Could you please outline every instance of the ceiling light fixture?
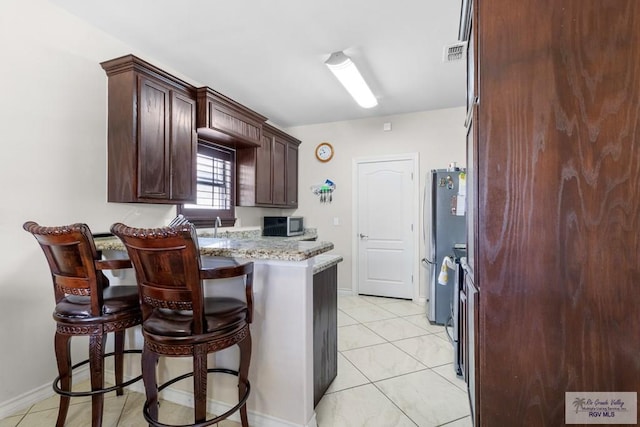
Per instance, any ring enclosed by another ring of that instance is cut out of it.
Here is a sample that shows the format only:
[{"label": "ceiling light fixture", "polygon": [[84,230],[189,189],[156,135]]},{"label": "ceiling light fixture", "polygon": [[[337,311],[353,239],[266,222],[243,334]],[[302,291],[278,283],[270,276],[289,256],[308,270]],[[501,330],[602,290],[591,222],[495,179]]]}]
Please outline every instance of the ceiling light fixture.
[{"label": "ceiling light fixture", "polygon": [[341,51],[332,53],[325,63],[340,82],[360,106],[364,108],[372,108],[378,104],[377,100],[370,89],[350,57]]}]

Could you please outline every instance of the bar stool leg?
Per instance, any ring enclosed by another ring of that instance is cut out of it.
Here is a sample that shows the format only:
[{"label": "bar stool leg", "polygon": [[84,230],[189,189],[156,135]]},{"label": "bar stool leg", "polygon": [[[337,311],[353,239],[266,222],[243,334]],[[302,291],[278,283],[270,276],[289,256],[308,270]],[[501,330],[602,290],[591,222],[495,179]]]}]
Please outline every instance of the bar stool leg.
[{"label": "bar stool leg", "polygon": [[[248,380],[248,374],[252,348],[252,343],[251,336],[247,335],[243,340],[238,343],[240,350],[240,362],[238,380],[239,378],[239,399],[242,399],[247,390],[246,384]],[[240,408],[241,422],[243,427],[249,427],[248,421],[246,403]]]},{"label": "bar stool leg", "polygon": [[[58,371],[60,378],[60,388],[65,391],[71,391],[72,379],[72,375],[70,353],[70,344],[71,336],[56,332],[54,340],[54,345],[57,363]],[[58,417],[56,423],[56,427],[62,427],[64,426],[70,403],[70,397],[68,396],[60,395],[60,399]]]},{"label": "bar stool leg", "polygon": [[[104,350],[106,343],[106,335],[101,332],[90,335],[89,352],[89,359],[91,383],[92,390],[98,390],[104,388]],[[92,396],[92,427],[99,427],[102,426],[104,394],[99,393]]]},{"label": "bar stool leg", "polygon": [[156,372],[156,367],[159,359],[159,355],[148,349],[146,343],[144,344],[142,355],[142,367],[141,365],[144,386],[145,388],[146,402],[148,409],[150,418],[157,421],[159,416],[158,401],[158,392]]},{"label": "bar stool leg", "polygon": [[206,408],[207,386],[207,343],[203,344],[195,345],[193,351],[193,367],[194,377],[193,381],[194,385],[194,403],[195,423],[198,423],[206,421]]},{"label": "bar stool leg", "polygon": [[[115,380],[115,384],[120,386],[123,382],[123,371],[124,359],[123,357],[124,353],[124,349],[125,337],[124,330],[120,331],[116,331],[114,334],[114,346]],[[116,390],[116,396],[123,396],[123,388],[121,387]]]}]

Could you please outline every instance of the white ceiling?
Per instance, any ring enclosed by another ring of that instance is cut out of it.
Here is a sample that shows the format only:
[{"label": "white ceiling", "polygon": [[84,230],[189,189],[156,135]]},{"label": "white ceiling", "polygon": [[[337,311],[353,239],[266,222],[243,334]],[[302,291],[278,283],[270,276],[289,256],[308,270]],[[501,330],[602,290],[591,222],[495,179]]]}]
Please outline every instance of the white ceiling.
[{"label": "white ceiling", "polygon": [[[457,39],[461,0],[153,0],[51,0],[57,4],[141,52],[175,70],[188,79],[211,87],[269,118],[271,122],[286,127],[462,106],[465,102],[465,60],[446,64],[442,59],[444,46],[455,43]],[[324,65],[330,53],[340,50],[351,56],[369,83],[379,102],[378,106],[368,110],[359,108]]]}]

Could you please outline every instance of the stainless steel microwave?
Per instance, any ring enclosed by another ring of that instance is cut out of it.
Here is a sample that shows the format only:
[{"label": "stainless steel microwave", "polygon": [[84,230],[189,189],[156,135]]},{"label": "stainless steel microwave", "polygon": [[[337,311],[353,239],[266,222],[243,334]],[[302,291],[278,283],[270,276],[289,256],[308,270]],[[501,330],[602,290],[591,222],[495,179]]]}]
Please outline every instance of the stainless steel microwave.
[{"label": "stainless steel microwave", "polygon": [[302,235],[304,232],[304,224],[303,217],[287,216],[265,216],[263,219],[263,236],[291,236]]}]

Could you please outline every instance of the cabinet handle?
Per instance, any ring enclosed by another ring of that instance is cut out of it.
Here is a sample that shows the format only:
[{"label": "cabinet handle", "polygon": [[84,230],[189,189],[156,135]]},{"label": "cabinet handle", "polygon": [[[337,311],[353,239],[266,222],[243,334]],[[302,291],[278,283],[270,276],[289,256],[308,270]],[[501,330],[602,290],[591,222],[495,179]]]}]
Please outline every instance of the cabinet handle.
[{"label": "cabinet handle", "polygon": [[362,240],[363,239],[370,237],[367,235],[365,235],[361,233],[360,232],[359,236]]}]

